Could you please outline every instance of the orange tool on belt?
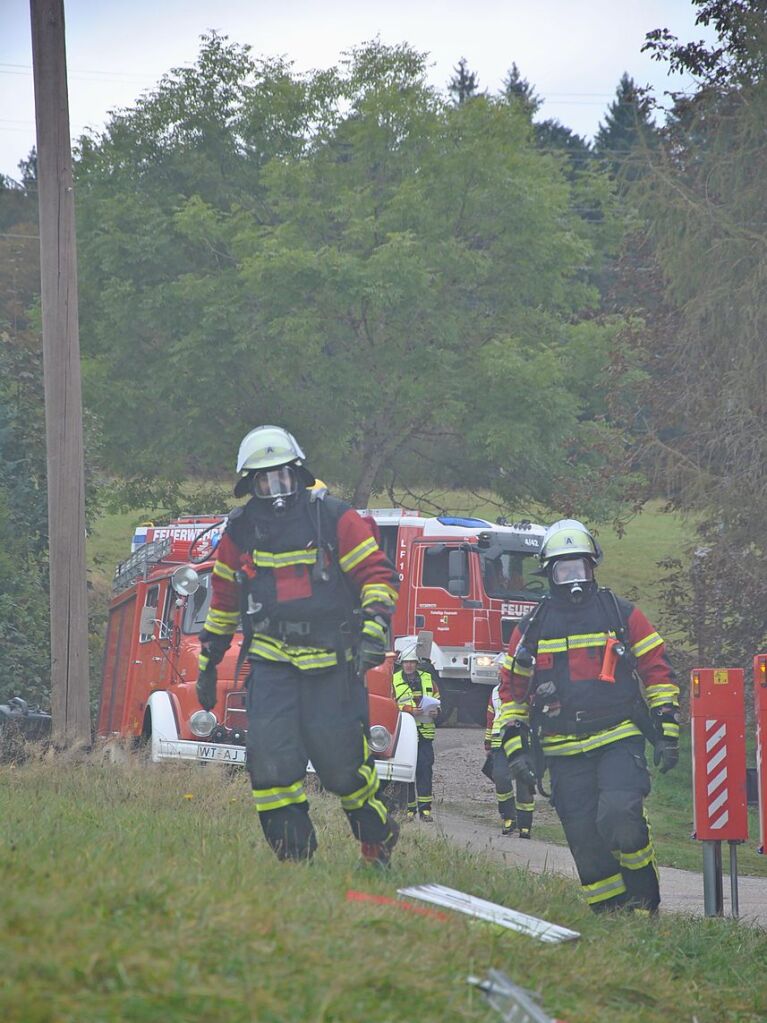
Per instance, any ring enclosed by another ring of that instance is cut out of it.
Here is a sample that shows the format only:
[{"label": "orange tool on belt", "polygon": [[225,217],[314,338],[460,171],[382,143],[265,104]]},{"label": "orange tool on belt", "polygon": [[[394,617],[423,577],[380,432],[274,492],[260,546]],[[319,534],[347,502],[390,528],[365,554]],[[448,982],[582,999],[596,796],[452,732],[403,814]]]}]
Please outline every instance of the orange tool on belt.
[{"label": "orange tool on belt", "polygon": [[615,637],[608,637],[606,642],[601,670],[598,676],[599,681],[611,683],[615,683],[615,671],[617,663],[626,654],[626,649],[625,644]]}]

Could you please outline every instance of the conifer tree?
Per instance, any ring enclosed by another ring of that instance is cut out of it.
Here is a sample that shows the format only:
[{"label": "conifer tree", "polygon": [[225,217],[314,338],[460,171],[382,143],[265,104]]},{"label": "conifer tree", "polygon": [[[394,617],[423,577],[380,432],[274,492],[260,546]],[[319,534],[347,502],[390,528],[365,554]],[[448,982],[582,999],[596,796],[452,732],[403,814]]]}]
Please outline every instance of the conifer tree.
[{"label": "conifer tree", "polygon": [[448,92],[453,96],[455,103],[459,105],[479,94],[479,82],[477,74],[468,70],[466,57],[461,57],[457,65],[454,69],[455,74],[448,84]]},{"label": "conifer tree", "polygon": [[599,127],[594,140],[594,151],[607,160],[614,175],[629,173],[631,177],[636,176],[635,162],[638,144],[648,145],[652,143],[656,132],[651,117],[651,101],[639,88],[631,76],[624,72],[616,90],[616,96],[609,106],[603,122]]},{"label": "conifer tree", "polygon": [[514,61],[503,83],[503,93],[507,99],[518,101],[531,120],[544,101],[536,93],[534,87],[527,79],[523,78],[517,65]]}]

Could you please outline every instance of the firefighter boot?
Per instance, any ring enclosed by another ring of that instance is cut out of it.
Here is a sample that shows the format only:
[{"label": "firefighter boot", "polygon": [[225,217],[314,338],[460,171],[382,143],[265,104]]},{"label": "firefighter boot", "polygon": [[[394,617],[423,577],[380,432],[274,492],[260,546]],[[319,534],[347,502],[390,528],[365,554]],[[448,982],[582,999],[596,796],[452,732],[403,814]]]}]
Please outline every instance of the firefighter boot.
[{"label": "firefighter boot", "polygon": [[362,864],[370,867],[381,870],[389,869],[391,853],[399,838],[399,825],[389,816],[388,821],[388,834],[382,842],[374,843],[361,842]]},{"label": "firefighter boot", "polygon": [[425,823],[433,823],[434,819],[430,808],[425,808],[419,811],[420,820]]},{"label": "firefighter boot", "polygon": [[513,819],[504,819],[503,821],[501,834],[505,836],[513,834],[516,827],[516,821]]}]

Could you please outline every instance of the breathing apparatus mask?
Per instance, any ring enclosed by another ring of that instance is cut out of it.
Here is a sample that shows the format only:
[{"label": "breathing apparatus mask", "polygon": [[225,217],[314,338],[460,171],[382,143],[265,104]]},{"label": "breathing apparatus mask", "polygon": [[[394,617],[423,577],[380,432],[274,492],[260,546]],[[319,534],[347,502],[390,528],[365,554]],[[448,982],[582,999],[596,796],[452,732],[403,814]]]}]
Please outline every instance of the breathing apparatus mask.
[{"label": "breathing apparatus mask", "polygon": [[551,561],[548,567],[549,580],[553,593],[563,595],[573,604],[580,604],[585,596],[595,590],[594,569],[592,558],[585,556],[575,556],[571,557],[558,558]]},{"label": "breathing apparatus mask", "polygon": [[276,513],[281,513],[285,511],[291,498],[298,492],[298,480],[296,470],[288,464],[282,466],[254,471],[252,478],[252,493],[258,499],[271,502],[272,510]]}]

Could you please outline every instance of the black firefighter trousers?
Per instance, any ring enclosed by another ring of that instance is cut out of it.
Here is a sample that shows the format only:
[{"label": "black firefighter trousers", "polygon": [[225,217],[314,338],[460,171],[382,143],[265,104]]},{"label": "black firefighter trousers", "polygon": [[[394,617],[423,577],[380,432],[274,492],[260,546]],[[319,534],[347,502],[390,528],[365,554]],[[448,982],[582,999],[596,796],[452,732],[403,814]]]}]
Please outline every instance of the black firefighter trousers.
[{"label": "black firefighter trousers", "polygon": [[360,681],[353,675],[351,666],[336,667],[311,675],[286,663],[252,660],[247,686],[247,763],[259,818],[267,841],[280,859],[310,859],[317,847],[316,835],[309,816],[309,805],[304,786],[308,759],[312,764],[324,788],[340,797],[354,836],[362,843],[384,843],[390,834],[386,808],[377,797],[378,777],[367,743],[367,693]]},{"label": "black firefighter trousers", "polygon": [[645,738],[636,736],[620,740],[586,753],[546,758],[552,782],[552,801],[562,823],[587,902],[596,912],[623,907],[655,910],[661,902],[655,853],[643,807],[643,799],[650,793],[650,778],[644,754]]}]

